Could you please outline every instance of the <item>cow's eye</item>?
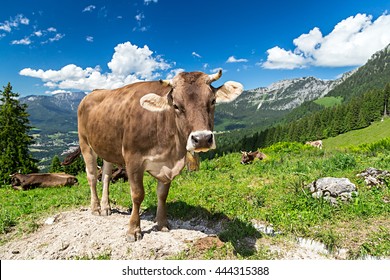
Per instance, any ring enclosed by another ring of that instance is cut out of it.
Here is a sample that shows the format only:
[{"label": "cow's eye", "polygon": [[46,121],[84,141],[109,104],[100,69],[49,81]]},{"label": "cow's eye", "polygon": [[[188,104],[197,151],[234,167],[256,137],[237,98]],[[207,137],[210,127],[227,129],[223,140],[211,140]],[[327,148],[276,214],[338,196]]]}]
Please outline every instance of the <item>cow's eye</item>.
[{"label": "cow's eye", "polygon": [[185,111],[186,110],[182,107],[178,105],[174,104],[173,105],[173,106],[176,112],[180,113],[184,113]]}]

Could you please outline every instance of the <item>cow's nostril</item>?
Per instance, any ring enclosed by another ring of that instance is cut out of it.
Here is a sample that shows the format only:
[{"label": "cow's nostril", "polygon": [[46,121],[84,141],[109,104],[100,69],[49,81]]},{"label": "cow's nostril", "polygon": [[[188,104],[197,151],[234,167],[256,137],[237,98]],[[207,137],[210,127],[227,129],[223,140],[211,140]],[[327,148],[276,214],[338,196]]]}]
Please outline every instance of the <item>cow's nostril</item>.
[{"label": "cow's nostril", "polygon": [[207,139],[208,144],[212,144],[213,142],[213,134],[210,134],[208,137],[208,141]]},{"label": "cow's nostril", "polygon": [[200,143],[199,142],[199,140],[197,136],[192,135],[192,137],[191,137],[193,142],[196,144]]}]

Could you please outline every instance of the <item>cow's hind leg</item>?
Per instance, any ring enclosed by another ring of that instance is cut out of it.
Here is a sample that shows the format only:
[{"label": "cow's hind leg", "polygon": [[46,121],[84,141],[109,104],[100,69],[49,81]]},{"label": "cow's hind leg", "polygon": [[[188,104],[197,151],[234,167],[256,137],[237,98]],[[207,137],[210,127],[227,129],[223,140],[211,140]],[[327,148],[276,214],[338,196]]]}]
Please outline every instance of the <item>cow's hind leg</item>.
[{"label": "cow's hind leg", "polygon": [[113,164],[109,162],[105,161],[104,160],[103,167],[102,179],[103,189],[101,203],[101,215],[106,216],[107,216],[111,214],[111,209],[109,201],[109,186],[112,173],[112,170]]},{"label": "cow's hind leg", "polygon": [[169,231],[169,227],[167,217],[167,212],[166,201],[168,194],[170,186],[170,182],[165,184],[159,181],[158,180],[157,191],[158,201],[157,214],[156,212],[157,229],[160,231]]},{"label": "cow's hind leg", "polygon": [[127,232],[127,239],[132,242],[142,239],[141,227],[140,222],[140,215],[139,215],[141,203],[143,202],[144,196],[143,175],[143,171],[133,172],[130,171],[130,167],[127,166],[127,170],[130,186],[132,202],[132,209],[129,224],[129,228]]},{"label": "cow's hind leg", "polygon": [[97,182],[97,157],[93,150],[87,145],[81,145],[81,143],[80,142],[80,147],[82,152],[86,167],[87,179],[90,186],[91,194],[91,210],[92,214],[96,215],[100,215],[100,205],[98,197],[96,188]]}]

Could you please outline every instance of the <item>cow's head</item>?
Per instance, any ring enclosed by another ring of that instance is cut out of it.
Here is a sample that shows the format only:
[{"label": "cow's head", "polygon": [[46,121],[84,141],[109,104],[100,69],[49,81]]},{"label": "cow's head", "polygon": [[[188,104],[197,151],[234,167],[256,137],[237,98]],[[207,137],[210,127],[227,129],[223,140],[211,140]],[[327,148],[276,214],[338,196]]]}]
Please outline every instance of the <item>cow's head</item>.
[{"label": "cow's head", "polygon": [[239,163],[243,164],[247,164],[250,163],[253,159],[252,160],[248,154],[248,152],[242,151],[241,150],[242,155],[241,162]]},{"label": "cow's head", "polygon": [[230,102],[240,95],[243,91],[243,87],[240,83],[229,81],[216,89],[210,84],[219,79],[222,74],[221,69],[218,73],[210,75],[205,74],[201,72],[183,72],[174,77],[174,79],[169,81],[160,81],[163,83],[169,84],[171,89],[164,97],[153,93],[148,94],[142,97],[140,101],[142,107],[150,111],[159,112],[169,110],[175,115],[176,124],[181,134],[188,138],[186,146],[187,151],[201,152],[216,148],[215,139],[213,134],[214,122],[214,113],[216,103]]}]

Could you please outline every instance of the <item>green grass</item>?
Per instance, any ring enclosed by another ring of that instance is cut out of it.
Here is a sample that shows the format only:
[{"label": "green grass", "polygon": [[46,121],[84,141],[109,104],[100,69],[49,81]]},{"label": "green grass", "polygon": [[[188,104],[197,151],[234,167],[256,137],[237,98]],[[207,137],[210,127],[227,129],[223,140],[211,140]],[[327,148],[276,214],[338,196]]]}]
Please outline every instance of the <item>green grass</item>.
[{"label": "green grass", "polygon": [[315,103],[322,106],[327,107],[332,107],[336,105],[338,105],[342,103],[343,99],[341,96],[337,96],[339,97],[325,97],[315,100],[314,103]]},{"label": "green grass", "polygon": [[[189,173],[184,171],[172,183],[168,199],[168,214],[170,218],[191,219],[196,217],[212,224],[219,222],[223,224],[225,229],[218,236],[226,244],[221,249],[215,248],[203,254],[201,258],[223,258],[268,259],[275,257],[268,250],[267,243],[278,244],[297,236],[311,238],[321,241],[330,249],[347,248],[350,258],[358,258],[368,254],[374,256],[390,256],[390,215],[390,185],[380,188],[367,188],[364,183],[356,174],[368,167],[390,170],[390,149],[379,142],[366,146],[361,146],[345,150],[331,149],[326,143],[323,150],[296,143],[279,143],[261,151],[269,155],[265,161],[257,161],[250,165],[240,165],[240,153],[229,154],[213,160],[202,161],[200,171]],[[28,191],[16,191],[7,186],[0,188],[0,232],[4,237],[7,232],[31,232],[38,228],[40,219],[54,213],[89,204],[89,190],[84,173],[78,176],[79,186],[50,189],[36,189]],[[350,203],[342,203],[335,207],[330,206],[326,201],[313,199],[304,186],[316,179],[326,176],[347,177],[358,186],[359,195]],[[112,207],[131,207],[128,182],[118,182],[110,188]],[[156,194],[156,180],[145,174],[144,182],[146,194],[142,207],[144,211],[155,212],[157,203]],[[256,231],[251,222],[255,220],[271,225],[283,234],[276,238],[266,237]],[[190,258],[199,254],[191,251],[191,255],[181,254],[176,258]],[[258,249],[251,243],[246,242],[249,237],[257,240]],[[379,125],[390,124],[389,120]]]},{"label": "green grass", "polygon": [[366,128],[358,130],[351,131],[340,135],[323,140],[323,144],[326,149],[341,149],[346,148],[352,146],[357,146],[363,144],[368,144],[376,142],[384,138],[390,138],[390,118],[386,118],[383,122],[375,122],[370,126]]}]

